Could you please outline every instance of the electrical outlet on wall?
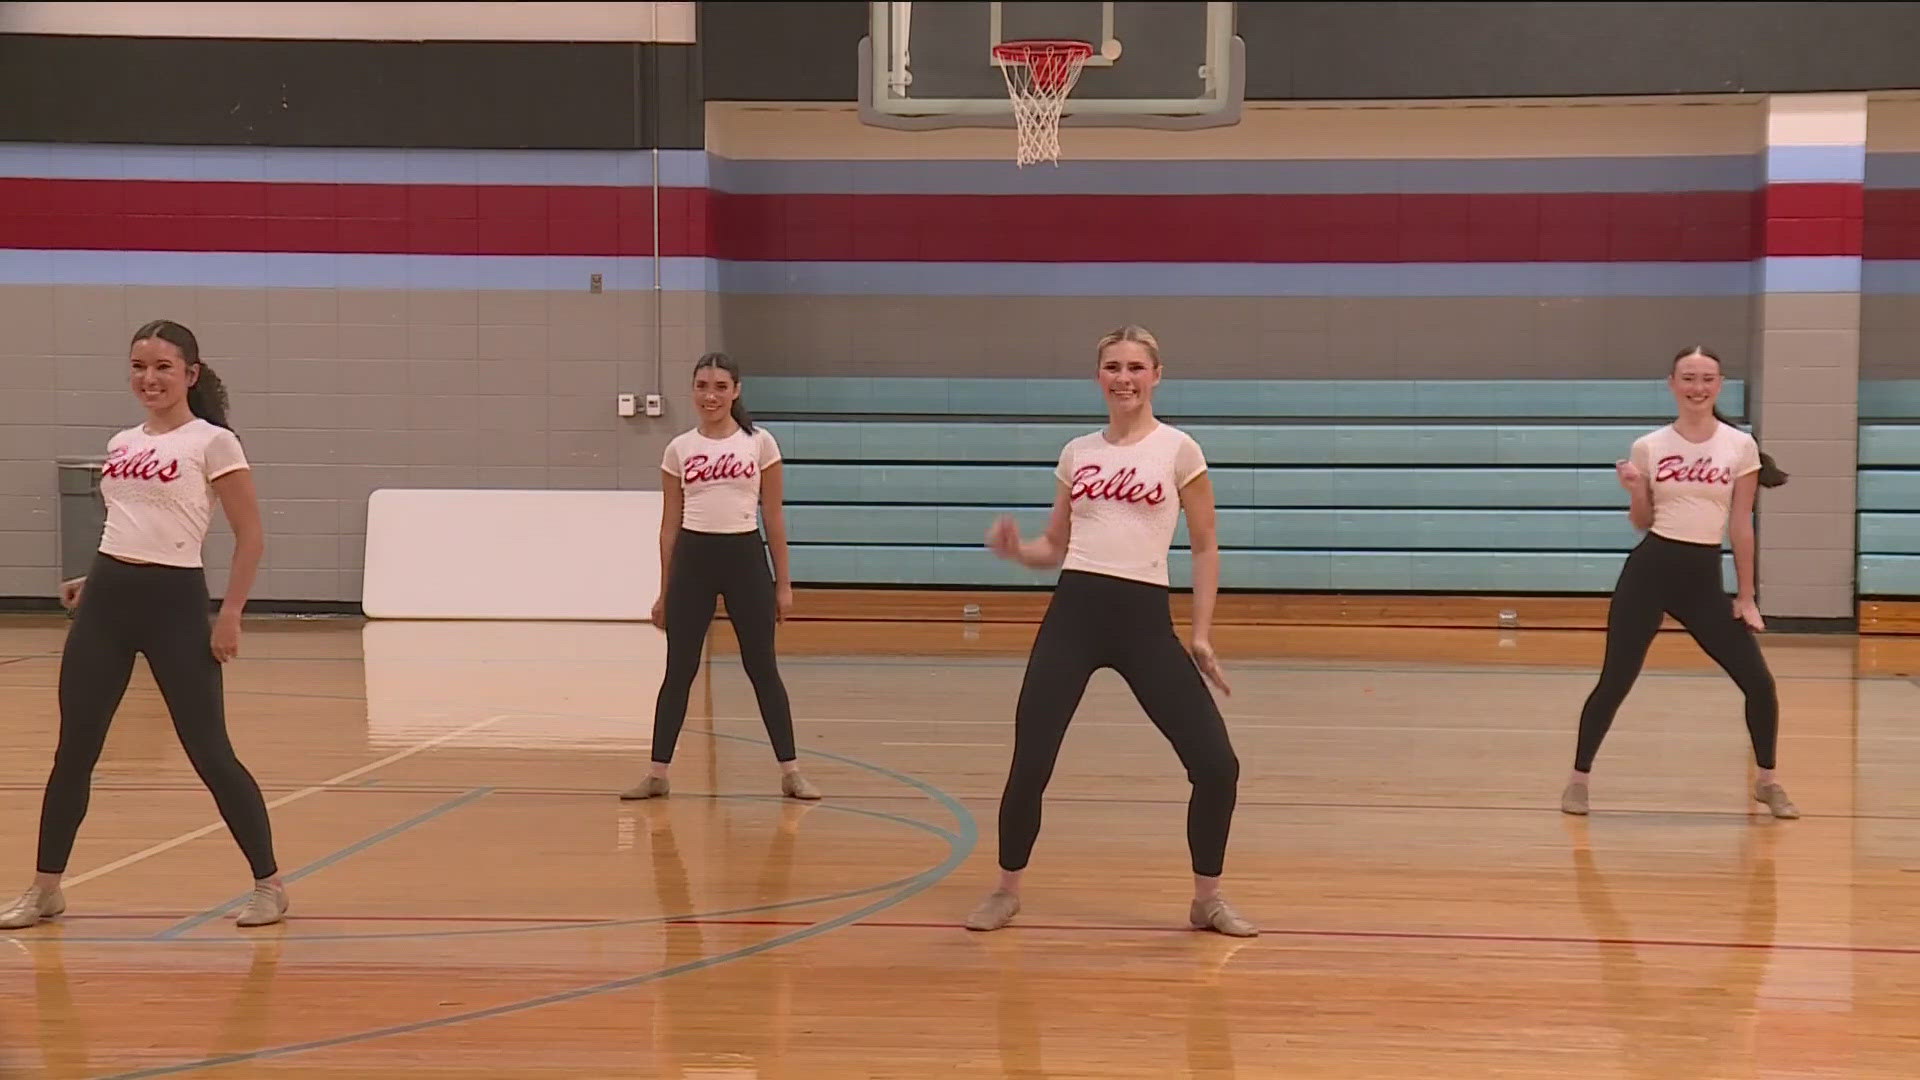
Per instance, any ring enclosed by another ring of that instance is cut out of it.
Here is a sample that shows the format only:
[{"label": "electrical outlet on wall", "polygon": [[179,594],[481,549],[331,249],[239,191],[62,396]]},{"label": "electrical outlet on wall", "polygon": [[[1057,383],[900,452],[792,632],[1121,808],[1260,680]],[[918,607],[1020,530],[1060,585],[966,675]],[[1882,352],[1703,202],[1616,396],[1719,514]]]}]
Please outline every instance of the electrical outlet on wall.
[{"label": "electrical outlet on wall", "polygon": [[620,393],[617,399],[617,412],[620,417],[632,417],[636,415],[636,396],[631,393]]},{"label": "electrical outlet on wall", "polygon": [[663,415],[664,409],[662,396],[658,394],[648,394],[645,400],[646,415],[650,417],[659,417]]}]

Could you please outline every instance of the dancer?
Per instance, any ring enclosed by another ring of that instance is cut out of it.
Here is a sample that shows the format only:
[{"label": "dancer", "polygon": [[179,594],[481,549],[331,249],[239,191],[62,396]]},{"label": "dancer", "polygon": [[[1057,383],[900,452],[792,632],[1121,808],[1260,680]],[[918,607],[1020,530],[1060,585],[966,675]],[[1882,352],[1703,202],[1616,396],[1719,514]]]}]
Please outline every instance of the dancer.
[{"label": "dancer", "polygon": [[[702,355],[694,370],[693,401],[700,422],[668,444],[662,462],[664,502],[660,540],[662,594],[652,607],[651,622],[667,632],[667,664],[657,699],[649,776],[620,795],[624,799],[646,799],[669,794],[668,773],[717,597],[723,596],[778,764],[783,795],[802,800],[820,799],[820,792],[799,772],[789,700],[776,664],[775,627],[793,607],[782,498],[781,454],[771,433],[755,427],[742,401],[738,366],[722,352]],[[763,516],[767,535],[763,544],[758,528]]]},{"label": "dancer", "polygon": [[[1196,892],[1188,914],[1192,927],[1244,937],[1257,935],[1255,927],[1229,907],[1219,891],[1240,766],[1206,679],[1230,693],[1209,638],[1220,571],[1212,489],[1201,448],[1186,433],[1156,420],[1150,400],[1163,372],[1156,339],[1145,329],[1129,325],[1106,335],[1097,343],[1097,377],[1110,415],[1106,428],[1070,440],[1059,459],[1051,518],[1043,536],[1023,542],[1012,518],[1002,517],[988,530],[987,545],[996,555],[1035,568],[1061,567],[1057,586],[1032,648],[1015,714],[1015,749],[999,812],[999,886],[964,921],[969,929],[987,931],[1005,926],[1020,909],[1019,886],[1040,828],[1042,798],[1070,721],[1095,670],[1113,668],[1123,677],[1152,722],[1173,745],[1192,784],[1186,828]],[[1192,640],[1183,648],[1173,629],[1166,558],[1182,507],[1187,514],[1193,569]]]},{"label": "dancer", "polygon": [[[1561,807],[1566,814],[1588,814],[1591,765],[1619,707],[1634,684],[1664,614],[1672,614],[1744,693],[1746,722],[1758,771],[1752,797],[1779,819],[1800,816],[1774,775],[1778,712],[1775,684],[1754,633],[1766,629],[1755,600],[1755,540],[1753,512],[1757,488],[1781,486],[1787,479],[1752,436],[1726,422],[1716,410],[1723,379],[1719,358],[1699,347],[1677,354],[1668,381],[1679,410],[1675,422],[1636,439],[1629,459],[1615,464],[1618,480],[1629,495],[1629,519],[1646,534],[1625,561],[1609,607],[1603,670],[1581,713],[1573,771],[1563,792]],[[1729,606],[1722,582],[1720,552],[1729,527],[1739,590]]]},{"label": "dancer", "polygon": [[[226,418],[227,394],[213,370],[201,360],[196,336],[179,323],[159,319],[136,330],[130,347],[131,389],[147,410],[147,421],[112,437],[100,486],[107,514],[101,544],[87,576],[62,584],[62,603],[77,609],[66,640],[59,673],[60,728],[55,758],[43,798],[36,879],[20,898],[0,913],[0,930],[25,928],[66,911],[61,881],[89,803],[92,774],[139,653],[144,654],[185,751],[250,865],[255,886],[238,915],[238,926],[249,927],[280,923],[289,907],[274,855],[269,815],[257,783],[232,750],[224,711],[222,665],[239,656],[242,612],[264,551],[261,517],[248,461]],[[202,550],[216,496],[235,536],[232,565],[218,618],[211,621]]]}]

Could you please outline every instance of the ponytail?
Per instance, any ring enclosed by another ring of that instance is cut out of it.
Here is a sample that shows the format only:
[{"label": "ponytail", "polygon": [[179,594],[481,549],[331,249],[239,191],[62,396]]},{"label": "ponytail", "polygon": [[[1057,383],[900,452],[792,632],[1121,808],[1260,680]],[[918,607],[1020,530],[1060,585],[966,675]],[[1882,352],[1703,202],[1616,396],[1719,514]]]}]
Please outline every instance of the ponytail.
[{"label": "ponytail", "polygon": [[[1784,485],[1789,475],[1780,470],[1772,457],[1764,451],[1759,451],[1760,467],[1757,481],[1761,487],[1772,488]],[[1712,412],[1716,420],[1730,427],[1739,428],[1721,414],[1716,406]]]},{"label": "ponytail", "polygon": [[186,396],[189,409],[194,415],[219,427],[231,430],[231,425],[228,419],[228,395],[223,383],[210,365],[200,362],[198,379],[189,388]]},{"label": "ponytail", "polygon": [[202,360],[197,339],[190,329],[174,321],[162,319],[149,322],[134,332],[130,345],[152,339],[164,341],[176,347],[188,367],[198,369],[197,379],[188,389],[186,397],[188,408],[193,415],[217,426],[232,430],[228,418],[228,395],[223,383],[211,367]]},{"label": "ponytail", "polygon": [[[737,387],[741,385],[739,365],[726,354],[722,352],[710,352],[700,357],[695,366],[695,373],[707,368],[717,368],[728,373]],[[743,432],[752,434],[754,430],[753,422],[742,395],[736,394],[730,408],[730,415]]]}]

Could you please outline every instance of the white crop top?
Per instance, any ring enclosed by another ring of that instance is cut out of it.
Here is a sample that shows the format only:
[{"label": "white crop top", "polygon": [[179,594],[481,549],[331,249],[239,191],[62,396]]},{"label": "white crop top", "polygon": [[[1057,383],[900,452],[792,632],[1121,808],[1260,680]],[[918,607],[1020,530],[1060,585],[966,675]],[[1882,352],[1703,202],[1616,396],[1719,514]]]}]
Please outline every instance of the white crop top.
[{"label": "white crop top", "polygon": [[1752,435],[1723,423],[1705,443],[1688,442],[1670,424],[1636,439],[1629,459],[1650,480],[1654,516],[1650,531],[1666,539],[1718,546],[1723,542],[1731,508],[1734,481],[1761,469],[1757,444]]},{"label": "white crop top", "polygon": [[1063,449],[1055,475],[1068,486],[1071,514],[1070,539],[1062,570],[1078,570],[1166,586],[1168,582],[1167,555],[1181,514],[1179,491],[1207,468],[1200,446],[1185,432],[1163,423],[1133,445],[1112,445],[1101,430],[1071,440]]},{"label": "white crop top", "polygon": [[202,567],[202,544],[210,526],[214,501],[212,481],[233,471],[250,467],[237,437],[230,431],[198,417],[161,435],[148,434],[143,425],[121,431],[110,440],[101,485],[106,518],[99,550],[108,555],[134,561],[184,567]]},{"label": "white crop top", "polygon": [[762,472],[781,461],[780,449],[772,435],[757,425],[751,435],[741,429],[722,439],[705,438],[696,428],[680,434],[667,445],[662,462],[663,471],[680,479],[683,495],[682,527],[693,532],[725,534],[751,532],[759,527],[758,509]]}]

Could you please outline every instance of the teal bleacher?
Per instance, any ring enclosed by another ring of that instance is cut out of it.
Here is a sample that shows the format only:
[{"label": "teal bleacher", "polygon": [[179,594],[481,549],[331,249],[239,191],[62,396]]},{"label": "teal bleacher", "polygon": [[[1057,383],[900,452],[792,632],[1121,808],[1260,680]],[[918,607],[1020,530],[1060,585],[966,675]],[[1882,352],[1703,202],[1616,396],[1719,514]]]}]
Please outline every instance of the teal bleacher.
[{"label": "teal bleacher", "polygon": [[1867,381],[1861,383],[1859,394],[1858,556],[1857,591],[1863,597],[1920,597],[1920,380]]},{"label": "teal bleacher", "polygon": [[[1207,453],[1219,508],[1224,590],[1529,593],[1608,593],[1636,536],[1612,468],[1637,436],[1671,419],[1673,402],[1662,381],[1206,381],[1166,382],[1156,393],[1156,413],[1195,436]],[[745,385],[749,406],[783,446],[793,580],[800,585],[1045,586],[1054,576],[998,561],[983,548],[984,532],[995,514],[1012,512],[1029,535],[1042,527],[1053,492],[1052,470],[1063,443],[1105,421],[1093,380],[756,377]],[[1741,415],[1744,386],[1730,382],[1720,399],[1724,413]],[[1176,549],[1171,566],[1176,588],[1191,583],[1185,551]]]}]

